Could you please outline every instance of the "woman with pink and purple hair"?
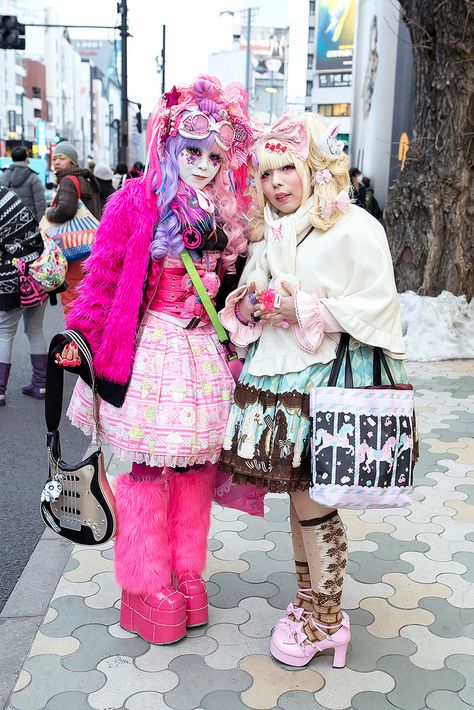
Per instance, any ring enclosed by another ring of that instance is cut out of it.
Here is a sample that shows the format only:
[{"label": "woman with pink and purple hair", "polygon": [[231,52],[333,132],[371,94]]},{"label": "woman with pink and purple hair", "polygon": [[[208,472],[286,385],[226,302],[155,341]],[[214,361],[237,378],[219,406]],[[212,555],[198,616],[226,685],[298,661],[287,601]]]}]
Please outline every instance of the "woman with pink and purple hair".
[{"label": "woman with pink and purple hair", "polygon": [[[238,84],[223,89],[216,78],[201,75],[191,86],[176,87],[162,97],[147,126],[148,161],[144,176],[127,182],[107,203],[79,295],[67,319],[67,326],[86,336],[92,350],[100,400],[100,428],[117,459],[131,461],[131,473],[118,477],[116,488],[118,530],[115,545],[115,571],[122,593],[120,623],[124,628],[135,631],[152,643],[171,643],[185,636],[186,628],[207,623],[208,614],[206,587],[201,577],[205,565],[213,483],[234,387],[226,356],[189,277],[179,253],[188,251],[210,297],[216,299],[224,274],[234,271],[237,257],[245,251],[247,243],[243,233],[243,189],[251,129],[246,110],[246,94]],[[84,381],[78,380],[68,412],[73,423],[89,434],[93,434],[91,391]],[[79,365],[76,346],[68,345],[62,353],[62,364]]]}]

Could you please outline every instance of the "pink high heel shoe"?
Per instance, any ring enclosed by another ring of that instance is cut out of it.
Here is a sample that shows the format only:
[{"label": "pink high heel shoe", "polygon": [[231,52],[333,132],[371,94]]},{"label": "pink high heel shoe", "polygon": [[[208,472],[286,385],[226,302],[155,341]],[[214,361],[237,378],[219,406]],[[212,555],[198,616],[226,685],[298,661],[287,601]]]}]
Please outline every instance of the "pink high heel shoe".
[{"label": "pink high heel shoe", "polygon": [[[270,652],[276,659],[288,665],[300,667],[307,665],[317,653],[327,649],[334,649],[333,668],[345,668],[348,645],[351,638],[349,617],[343,611],[341,626],[333,635],[328,635],[322,640],[311,643],[302,628],[305,621],[280,620],[278,628],[274,627],[270,647]],[[316,624],[323,632],[326,627]]]},{"label": "pink high heel shoe", "polygon": [[123,589],[121,599],[120,624],[124,629],[137,633],[148,642],[155,644],[168,644],[176,642],[186,635],[186,603],[183,594],[171,586],[164,586],[160,591],[154,594],[142,595],[132,594]]},{"label": "pink high heel shoe", "polygon": [[179,576],[177,580],[177,588],[183,594],[186,603],[187,623],[188,628],[204,625],[208,623],[208,600],[206,584],[201,578],[190,573],[184,573]]}]

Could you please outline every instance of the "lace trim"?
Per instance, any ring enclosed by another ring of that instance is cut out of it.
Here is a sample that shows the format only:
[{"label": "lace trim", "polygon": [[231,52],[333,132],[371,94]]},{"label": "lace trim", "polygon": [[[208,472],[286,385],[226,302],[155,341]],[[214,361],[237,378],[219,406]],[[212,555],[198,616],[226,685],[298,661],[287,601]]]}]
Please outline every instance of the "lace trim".
[{"label": "lace trim", "polygon": [[[299,345],[305,352],[314,353],[316,349],[311,344],[305,334],[305,329],[300,311],[300,308],[298,295],[303,293],[298,289],[295,293],[294,297],[295,311],[299,328],[294,326],[293,328],[296,339]],[[315,312],[316,323],[322,332],[323,324],[321,317],[320,310],[318,305],[316,313]],[[297,337],[301,334],[301,338]]]},{"label": "lace trim", "polygon": [[[179,456],[160,455],[129,450],[125,450],[108,440],[105,434],[101,432],[102,438],[111,448],[115,458],[121,461],[128,461],[154,467],[183,467],[208,463],[218,463],[220,456],[220,451],[214,454],[210,454]],[[92,429],[89,425],[85,424],[69,413],[67,415],[73,425],[80,429],[85,434],[91,437],[91,443],[96,444]]]}]

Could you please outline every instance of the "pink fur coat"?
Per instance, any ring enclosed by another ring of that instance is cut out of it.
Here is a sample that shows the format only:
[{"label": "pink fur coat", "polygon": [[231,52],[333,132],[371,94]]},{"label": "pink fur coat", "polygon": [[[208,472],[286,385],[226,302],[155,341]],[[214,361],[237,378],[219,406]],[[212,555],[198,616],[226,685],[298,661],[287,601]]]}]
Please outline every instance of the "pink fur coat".
[{"label": "pink fur coat", "polygon": [[[109,200],[99,225],[93,250],[85,265],[86,274],[80,286],[79,296],[74,302],[67,319],[67,327],[76,329],[85,335],[92,349],[96,376],[122,385],[128,381],[132,366],[135,347],[135,338],[139,322],[141,307],[147,306],[144,300],[144,289],[150,261],[150,248],[154,226],[158,219],[158,209],[155,201],[147,200],[144,182],[140,179],[128,180]],[[147,292],[151,291],[149,282]]]}]

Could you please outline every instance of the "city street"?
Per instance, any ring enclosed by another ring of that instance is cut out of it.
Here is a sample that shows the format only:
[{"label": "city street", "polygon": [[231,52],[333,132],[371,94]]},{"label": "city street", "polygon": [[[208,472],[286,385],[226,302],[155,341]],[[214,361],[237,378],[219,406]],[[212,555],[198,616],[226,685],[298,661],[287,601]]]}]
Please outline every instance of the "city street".
[{"label": "city street", "polygon": [[[417,487],[413,505],[406,509],[341,512],[348,531],[350,558],[343,602],[351,618],[353,643],[345,670],[333,670],[327,651],[301,670],[288,669],[271,660],[268,650],[270,631],[295,591],[287,517],[288,504],[285,496],[268,495],[265,519],[258,519],[214,505],[206,576],[210,600],[210,625],[189,631],[187,638],[171,646],[151,646],[140,638],[121,629],[118,623],[120,591],[113,578],[113,543],[97,548],[73,547],[48,532],[41,541],[0,618],[0,689],[8,710],[327,710],[467,710],[474,705],[472,658],[474,651],[474,496],[474,445],[471,431],[474,423],[474,364],[473,360],[432,363],[409,363],[408,369],[417,389],[417,419],[422,440],[420,461],[415,470]],[[112,478],[125,469],[112,460],[108,470]],[[24,441],[24,434],[17,429],[14,450]]]},{"label": "city street", "polygon": [[[44,530],[44,526],[39,513],[40,494],[47,476],[44,402],[23,395],[20,388],[31,379],[31,367],[27,340],[20,322],[14,345],[13,364],[7,392],[8,406],[0,409],[0,438],[1,446],[0,469],[0,482],[3,500],[0,510],[0,604],[1,610]],[[61,430],[61,437],[64,451],[68,451],[71,460],[79,460],[86,446],[86,439],[79,430],[71,426],[64,415]],[[55,307],[47,307],[44,332],[48,345],[52,335],[65,328],[60,304]],[[65,380],[65,402],[69,399],[75,378],[69,375]]]}]

